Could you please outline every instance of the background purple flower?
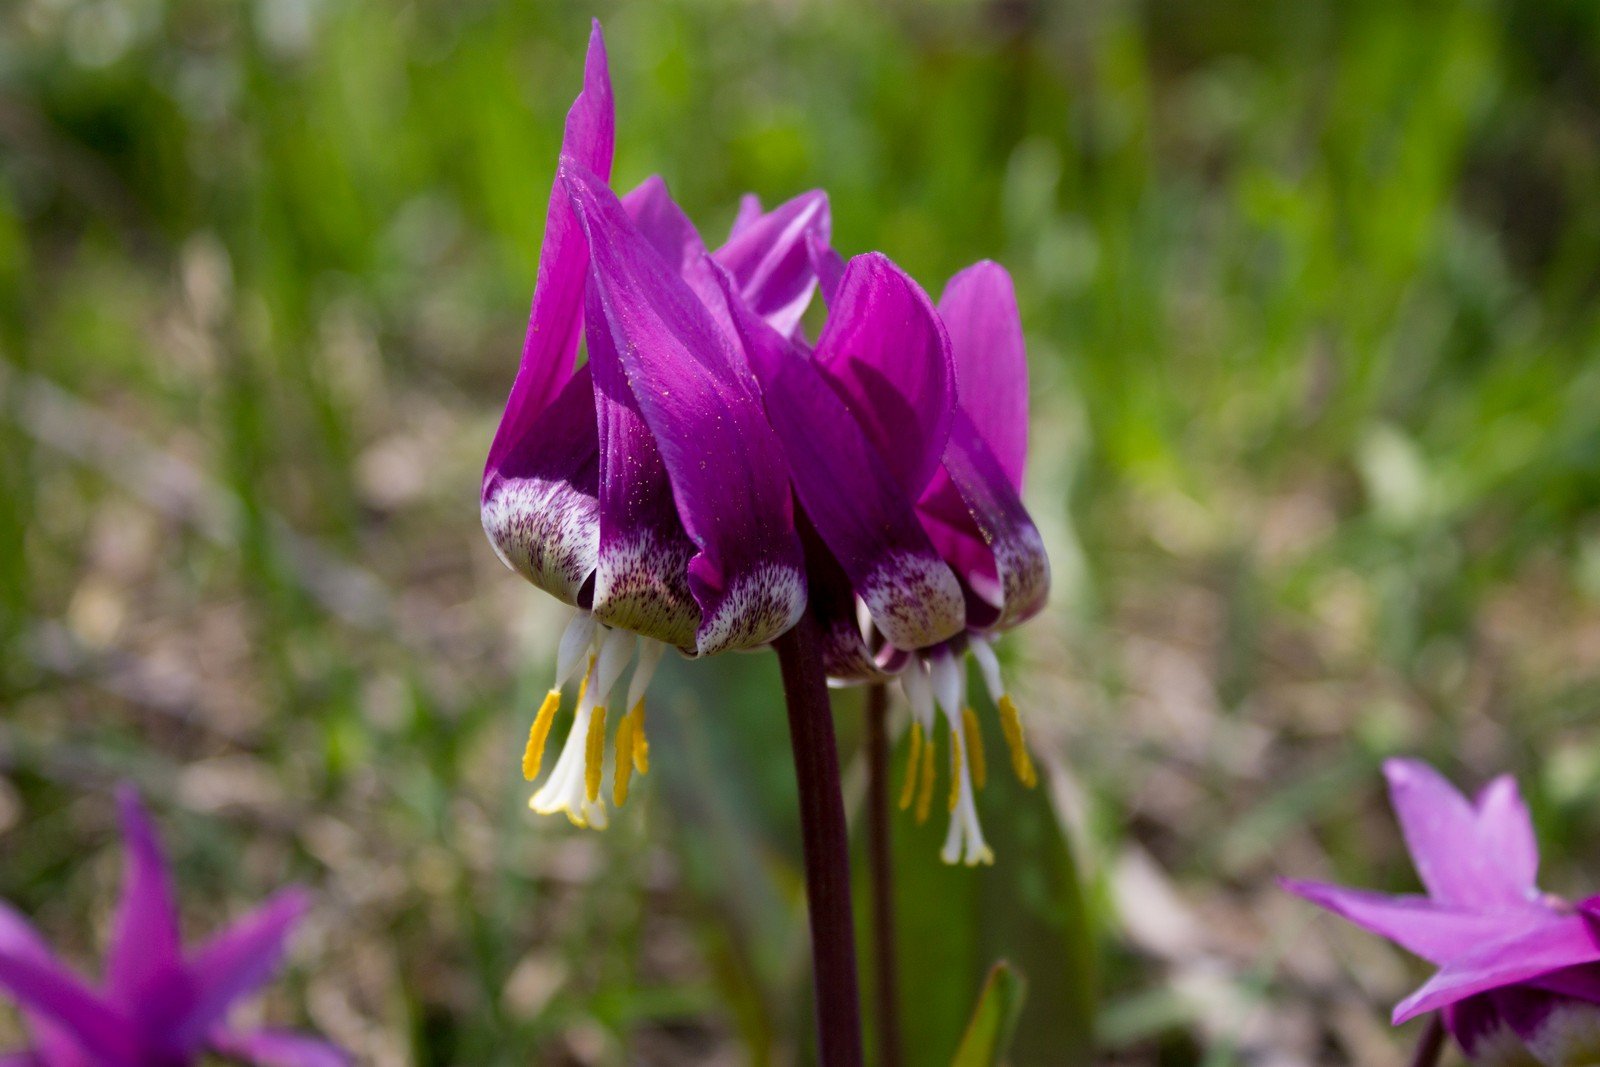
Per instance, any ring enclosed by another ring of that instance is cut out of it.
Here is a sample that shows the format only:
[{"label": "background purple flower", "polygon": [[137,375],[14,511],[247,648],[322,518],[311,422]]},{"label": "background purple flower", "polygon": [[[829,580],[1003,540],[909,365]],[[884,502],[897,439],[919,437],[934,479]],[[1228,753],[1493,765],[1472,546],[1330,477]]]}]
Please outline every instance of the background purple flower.
[{"label": "background purple flower", "polygon": [[1513,779],[1502,775],[1469,800],[1424,762],[1395,759],[1385,764],[1391,799],[1426,895],[1390,895],[1287,879],[1284,887],[1364,928],[1389,939],[1437,966],[1437,973],[1393,1010],[1396,1025],[1431,1010],[1444,1009],[1446,1024],[1473,1062],[1500,1063],[1507,1049],[1522,1049],[1548,1065],[1595,1063],[1600,1051],[1600,930],[1593,915],[1598,897],[1574,906],[1537,889],[1538,850],[1528,810]]},{"label": "background purple flower", "polygon": [[262,1067],[341,1067],[351,1061],[339,1048],[314,1036],[277,1030],[238,1030],[227,1025],[227,1014],[235,1004],[261,989],[279,968],[288,934],[310,906],[308,894],[297,888],[287,889],[202,943],[186,951],[181,940],[174,886],[160,843],[134,788],[123,786],[117,796],[127,855],[122,890],[115,913],[102,982],[86,982],[58,959],[43,938],[20,913],[0,902],[0,987],[16,1000],[34,1040],[31,1049],[0,1058],[4,1067],[180,1067],[198,1063],[208,1051]]}]

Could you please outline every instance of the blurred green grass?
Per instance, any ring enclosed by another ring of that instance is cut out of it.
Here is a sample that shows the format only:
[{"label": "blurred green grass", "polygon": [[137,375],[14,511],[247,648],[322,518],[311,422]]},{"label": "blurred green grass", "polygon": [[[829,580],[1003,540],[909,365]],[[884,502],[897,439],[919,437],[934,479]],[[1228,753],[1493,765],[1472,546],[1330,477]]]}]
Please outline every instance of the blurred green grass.
[{"label": "blurred green grass", "polygon": [[[1382,1018],[1417,966],[1278,898],[1276,873],[1410,886],[1374,768],[1390,751],[1420,752],[1469,781],[1506,769],[1522,776],[1547,844],[1547,885],[1577,894],[1599,885],[1600,751],[1592,744],[1600,672],[1600,14],[1576,0],[1439,3],[1028,3],[630,2],[603,5],[370,0],[21,0],[0,10],[0,889],[88,959],[115,871],[105,784],[135,778],[167,823],[197,927],[290,875],[316,884],[324,906],[272,1011],[319,1025],[375,1063],[803,1062],[806,981],[786,736],[765,657],[671,667],[657,688],[654,775],[606,836],[586,837],[526,816],[515,756],[549,666],[556,612],[494,561],[475,522],[477,470],[512,374],[560,127],[592,13],[606,20],[619,106],[618,186],[659,171],[710,236],[728,223],[739,193],[829,189],[842,250],[884,249],[935,289],[964,262],[990,255],[1016,274],[1035,375],[1031,495],[1057,568],[1053,609],[1007,644],[1052,788],[1025,799],[998,785],[981,806],[1002,861],[979,875],[939,869],[928,833],[897,824],[909,1044],[918,1064],[951,1055],[990,962],[1009,954],[1028,977],[1016,1063],[1403,1062]],[[854,756],[854,696],[840,696],[840,727]]]}]

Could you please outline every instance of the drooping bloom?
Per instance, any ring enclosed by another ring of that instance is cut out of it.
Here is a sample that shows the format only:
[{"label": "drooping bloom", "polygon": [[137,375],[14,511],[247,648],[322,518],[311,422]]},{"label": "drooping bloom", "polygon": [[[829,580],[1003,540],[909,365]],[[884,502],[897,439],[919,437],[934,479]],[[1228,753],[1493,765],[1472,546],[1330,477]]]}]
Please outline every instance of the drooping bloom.
[{"label": "drooping bloom", "polygon": [[1431,767],[1413,760],[1391,760],[1385,764],[1391,799],[1426,895],[1389,895],[1301,881],[1285,881],[1284,887],[1429,961],[1439,970],[1393,1011],[1395,1025],[1436,1009],[1471,1063],[1484,1067],[1541,1064],[1551,1067],[1576,1067],[1600,1062],[1600,896],[1573,905],[1537,889],[1538,850],[1529,813],[1512,778],[1495,778],[1472,800],[1457,791]]},{"label": "drooping bloom", "polygon": [[[712,253],[656,177],[618,200],[606,186],[615,124],[601,38],[596,24],[582,93],[569,113],[521,368],[489,456],[482,495],[484,528],[506,564],[577,609],[557,654],[557,678],[531,728],[523,772],[534,780],[566,682],[582,677],[573,727],[553,772],[530,802],[539,812],[564,811],[578,825],[606,825],[602,788],[606,706],[639,648],[615,745],[613,801],[622,803],[631,774],[646,768],[641,698],[666,644],[695,655],[766,644],[792,624],[808,602],[824,633],[827,673],[840,684],[901,678],[911,703],[919,817],[927,818],[936,777],[934,731],[941,711],[951,747],[949,862],[988,862],[973,799],[985,776],[978,722],[965,700],[965,652],[971,652],[998,706],[1017,773],[1030,785],[1035,775],[990,640],[1041,608],[1049,582],[1042,542],[1019,498],[1027,432],[1027,375],[1020,323],[1009,279],[998,265],[982,262],[953,278],[938,308],[912,279],[880,253],[844,260],[831,249],[827,197],[807,192],[769,211],[747,195],[726,244]],[[799,327],[819,282],[830,310],[814,348]],[[573,370],[580,336],[589,361]]]},{"label": "drooping bloom", "polygon": [[1040,537],[1019,498],[1027,432],[1027,373],[1019,317],[1009,278],[995,263],[982,262],[953,278],[937,310],[913,280],[876,252],[844,262],[815,237],[808,244],[830,311],[814,352],[740,311],[730,284],[725,286],[732,315],[786,457],[803,514],[812,609],[824,631],[829,674],[839,683],[900,679],[912,711],[911,751],[902,807],[915,803],[919,820],[928,817],[937,773],[935,725],[944,720],[950,749],[949,828],[942,856],[947,862],[991,863],[979,824],[974,794],[986,778],[980,727],[966,700],[965,652],[971,652],[1001,713],[1016,772],[1030,786],[1036,780],[1014,704],[1004,689],[990,637],[1040,610],[1048,588],[1048,566]]},{"label": "drooping bloom", "polygon": [[[814,288],[805,237],[827,231],[827,200],[811,193],[767,213],[749,212],[728,244],[709,257],[657,178],[619,200],[607,186],[616,124],[599,23],[594,24],[582,91],[569,112],[520,368],[488,457],[482,489],[482,520],[489,539],[508,566],[576,609],[558,652],[557,677],[530,730],[523,770],[530,781],[539,776],[544,747],[567,681],[581,677],[575,720],[554,770],[529,803],[540,812],[564,811],[578,825],[606,826],[606,805],[601,796],[607,709],[613,691],[637,654],[616,739],[612,799],[622,804],[632,772],[647,768],[642,701],[651,671],[668,644],[696,656],[763,645],[792,626],[806,604],[803,564],[784,464],[743,357],[731,341],[711,271],[726,271],[733,278],[739,304],[777,331],[793,332]],[[580,335],[588,361],[574,369]]]},{"label": "drooping bloom", "polygon": [[278,968],[288,934],[310,906],[306,892],[288,888],[194,949],[184,952],[171,876],[155,832],[133,789],[124,787],[117,796],[127,852],[121,897],[117,906],[103,981],[89,984],[59,961],[42,937],[19,913],[0,902],[0,987],[18,1003],[34,1042],[29,1050],[0,1056],[5,1067],[183,1067],[200,1063],[208,1053],[263,1067],[342,1067],[352,1061],[338,1048],[313,1036],[278,1030],[236,1030],[227,1024],[229,1009],[264,986]]}]

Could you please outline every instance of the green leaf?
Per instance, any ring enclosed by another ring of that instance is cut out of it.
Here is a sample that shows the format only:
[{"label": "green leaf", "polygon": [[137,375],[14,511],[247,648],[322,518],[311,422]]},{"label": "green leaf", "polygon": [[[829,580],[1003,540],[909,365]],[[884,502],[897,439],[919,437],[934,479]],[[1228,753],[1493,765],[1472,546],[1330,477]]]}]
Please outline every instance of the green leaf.
[{"label": "green leaf", "polygon": [[1005,961],[1000,961],[991,968],[970,1021],[952,1062],[952,1067],[992,1067],[999,1062],[1009,1046],[1026,992],[1026,980]]}]

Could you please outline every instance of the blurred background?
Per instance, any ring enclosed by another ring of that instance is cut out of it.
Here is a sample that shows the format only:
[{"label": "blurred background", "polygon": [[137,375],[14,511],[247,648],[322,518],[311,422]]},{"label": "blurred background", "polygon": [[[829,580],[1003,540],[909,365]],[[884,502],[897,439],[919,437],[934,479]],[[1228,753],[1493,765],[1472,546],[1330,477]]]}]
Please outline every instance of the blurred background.
[{"label": "blurred background", "polygon": [[[109,784],[139,782],[168,837],[196,937],[287,879],[313,884],[321,904],[263,1012],[274,1022],[317,1027],[372,1064],[797,1064],[809,1061],[809,996],[792,775],[771,655],[668,664],[652,692],[653,771],[604,835],[529,815],[517,764],[561,624],[556,604],[499,565],[477,524],[478,473],[515,367],[564,111],[577,89],[589,16],[606,20],[619,111],[618,188],[658,171],[716,244],[745,188],[772,200],[826,186],[842,251],[885,250],[938,292],[949,273],[981,255],[1005,261],[1019,287],[1035,381],[1030,501],[1056,564],[1052,608],[1003,644],[1047,782],[1027,795],[995,774],[979,806],[1000,861],[976,874],[937,864],[941,827],[895,822],[905,1016],[912,1064],[947,1063],[990,962],[1009,957],[1030,981],[1011,1059],[1018,1064],[1402,1064],[1418,1029],[1389,1031],[1388,1007],[1425,973],[1415,960],[1280,893],[1280,874],[1414,889],[1376,766],[1389,753],[1424,755],[1467,786],[1511,770],[1531,796],[1551,890],[1582,897],[1600,884],[1600,150],[1600,8],[1580,0],[979,3],[383,0],[9,0],[0,19],[0,890],[87,968],[97,958],[119,869]],[[860,802],[859,693],[836,698],[852,805]],[[0,1007],[0,1048],[18,1031]]]}]

